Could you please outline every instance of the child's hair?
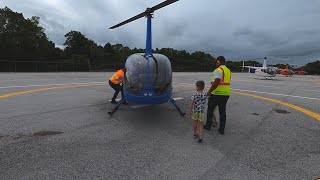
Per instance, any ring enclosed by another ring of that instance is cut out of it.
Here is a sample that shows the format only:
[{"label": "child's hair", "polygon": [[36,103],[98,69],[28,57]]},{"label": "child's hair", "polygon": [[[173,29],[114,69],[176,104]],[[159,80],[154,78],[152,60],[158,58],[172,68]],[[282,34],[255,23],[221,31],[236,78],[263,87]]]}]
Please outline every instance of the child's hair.
[{"label": "child's hair", "polygon": [[197,86],[199,90],[203,90],[205,85],[204,81],[197,81],[196,84],[196,88]]}]

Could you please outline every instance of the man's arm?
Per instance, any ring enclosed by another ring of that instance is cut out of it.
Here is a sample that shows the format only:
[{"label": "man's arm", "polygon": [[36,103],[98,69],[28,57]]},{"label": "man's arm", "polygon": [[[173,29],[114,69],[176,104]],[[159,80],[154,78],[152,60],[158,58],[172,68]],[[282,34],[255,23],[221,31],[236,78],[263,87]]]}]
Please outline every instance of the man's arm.
[{"label": "man's arm", "polygon": [[210,88],[207,94],[209,97],[211,95],[212,91],[213,91],[217,88],[221,81],[221,79],[217,78],[216,78],[213,83],[212,83]]}]

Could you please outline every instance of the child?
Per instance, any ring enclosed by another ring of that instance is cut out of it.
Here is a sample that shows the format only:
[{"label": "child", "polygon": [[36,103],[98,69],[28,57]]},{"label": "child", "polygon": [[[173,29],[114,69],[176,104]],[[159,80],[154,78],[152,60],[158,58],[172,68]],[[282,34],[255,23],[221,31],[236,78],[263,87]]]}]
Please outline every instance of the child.
[{"label": "child", "polygon": [[[203,92],[205,85],[204,81],[197,81],[196,84],[196,90],[197,92],[192,95],[191,99],[192,101],[190,107],[190,114],[192,117],[192,118],[194,121],[193,127],[194,131],[194,137],[196,140],[199,136],[199,138],[198,142],[201,143],[203,139],[203,125],[204,117],[205,105],[207,97],[207,94]],[[197,125],[199,124],[200,134],[200,138],[199,135],[197,133]]]}]

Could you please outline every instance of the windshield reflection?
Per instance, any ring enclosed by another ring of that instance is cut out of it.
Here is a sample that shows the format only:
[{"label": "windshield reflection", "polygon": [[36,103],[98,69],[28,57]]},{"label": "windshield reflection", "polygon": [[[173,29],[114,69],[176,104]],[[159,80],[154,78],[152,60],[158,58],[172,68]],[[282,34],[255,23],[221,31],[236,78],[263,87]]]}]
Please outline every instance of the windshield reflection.
[{"label": "windshield reflection", "polygon": [[[127,60],[125,65],[126,69],[124,88],[129,91],[135,93],[139,93],[146,88],[146,83],[147,79],[146,74],[148,60],[144,56],[144,54],[132,54]],[[149,63],[150,71],[151,87],[156,93],[160,94],[164,93],[172,88],[172,77],[171,64],[169,60],[166,56],[159,54],[153,54],[153,57],[150,58],[150,65]]]}]

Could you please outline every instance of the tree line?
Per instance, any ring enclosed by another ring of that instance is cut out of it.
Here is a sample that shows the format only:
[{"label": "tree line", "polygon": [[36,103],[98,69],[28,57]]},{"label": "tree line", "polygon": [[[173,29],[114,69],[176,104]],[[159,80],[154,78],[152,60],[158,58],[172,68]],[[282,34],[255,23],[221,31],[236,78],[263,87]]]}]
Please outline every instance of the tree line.
[{"label": "tree line", "polygon": [[[122,44],[115,44],[107,43],[104,45],[99,45],[91,39],[87,38],[85,35],[78,31],[70,31],[65,34],[64,50],[59,48],[46,36],[45,30],[40,24],[40,18],[36,16],[29,18],[25,18],[22,13],[15,12],[7,7],[0,8],[0,71],[37,71],[41,72],[54,71],[105,71],[114,70],[123,67],[128,56],[135,53],[144,53],[146,49],[140,48],[130,48]],[[166,55],[170,60],[174,71],[211,71],[214,67],[214,57],[210,54],[200,51],[190,53],[184,50],[178,50],[171,48],[155,48],[152,52]],[[242,62],[236,62],[228,61],[227,64],[232,71],[242,71]],[[259,65],[259,62],[253,61],[247,61],[245,65]]]}]

